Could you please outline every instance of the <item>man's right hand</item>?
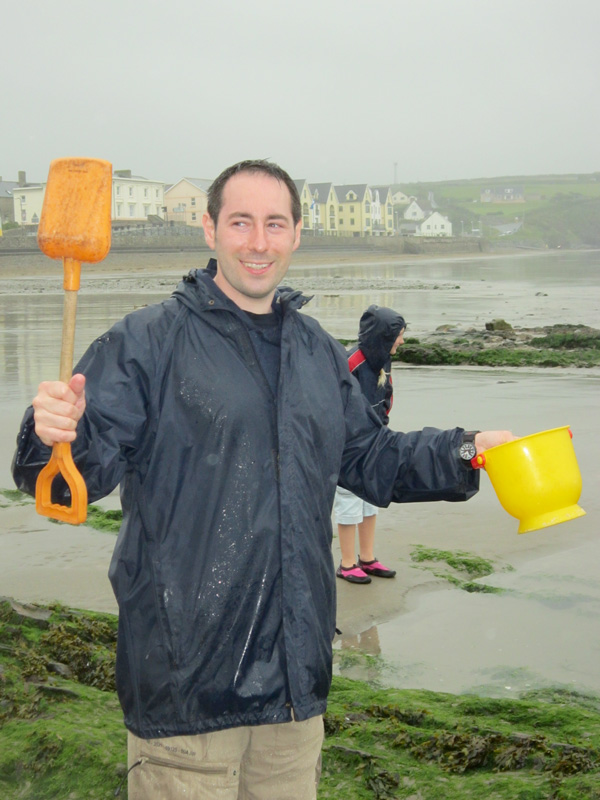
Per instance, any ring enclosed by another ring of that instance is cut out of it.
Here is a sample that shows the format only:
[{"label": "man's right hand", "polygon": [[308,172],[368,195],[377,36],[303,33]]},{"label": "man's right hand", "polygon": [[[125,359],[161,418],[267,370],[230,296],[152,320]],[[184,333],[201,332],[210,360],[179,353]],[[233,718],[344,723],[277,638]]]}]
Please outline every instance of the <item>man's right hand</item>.
[{"label": "man's right hand", "polygon": [[38,388],[38,393],[32,402],[34,410],[35,432],[44,444],[50,446],[59,442],[72,442],[76,437],[76,427],[85,410],[85,378],[81,373],[72,376],[68,384],[60,381],[42,382]]}]

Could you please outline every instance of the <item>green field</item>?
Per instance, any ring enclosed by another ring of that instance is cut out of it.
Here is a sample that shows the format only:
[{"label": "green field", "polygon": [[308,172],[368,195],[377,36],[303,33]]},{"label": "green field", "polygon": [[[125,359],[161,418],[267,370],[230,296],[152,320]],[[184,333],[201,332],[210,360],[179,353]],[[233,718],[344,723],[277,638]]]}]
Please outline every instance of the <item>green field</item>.
[{"label": "green field", "polygon": [[[587,175],[514,176],[430,183],[405,184],[394,186],[410,196],[415,196],[421,204],[429,205],[428,197],[432,193],[439,210],[452,221],[455,237],[475,229],[481,231],[484,237],[492,240],[502,238],[494,226],[516,221],[522,222],[522,229],[508,237],[513,244],[540,247],[600,247],[600,172]],[[508,186],[523,187],[525,202],[507,203],[480,202],[483,189]]]}]

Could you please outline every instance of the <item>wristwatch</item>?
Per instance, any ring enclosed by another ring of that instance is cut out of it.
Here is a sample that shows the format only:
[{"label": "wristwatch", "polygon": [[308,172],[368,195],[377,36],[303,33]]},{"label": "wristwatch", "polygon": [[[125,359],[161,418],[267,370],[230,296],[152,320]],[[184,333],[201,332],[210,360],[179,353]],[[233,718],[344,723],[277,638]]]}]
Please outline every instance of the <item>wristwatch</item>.
[{"label": "wristwatch", "polygon": [[477,455],[477,449],[474,441],[476,435],[481,431],[465,431],[463,434],[462,442],[459,448],[459,455],[461,459],[466,465],[473,466],[471,463],[473,458]]}]

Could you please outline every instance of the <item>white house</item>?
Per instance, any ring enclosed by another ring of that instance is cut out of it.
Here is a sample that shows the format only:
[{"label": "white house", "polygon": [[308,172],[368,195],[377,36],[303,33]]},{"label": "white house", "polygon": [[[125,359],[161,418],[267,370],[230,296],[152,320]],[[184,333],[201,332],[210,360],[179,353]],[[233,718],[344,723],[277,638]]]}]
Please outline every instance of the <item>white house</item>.
[{"label": "white house", "polygon": [[424,237],[452,237],[452,225],[448,218],[435,211],[418,224],[414,235]]},{"label": "white house", "polygon": [[132,175],[131,170],[114,170],[113,179],[112,218],[117,227],[146,222],[150,216],[164,218],[164,192],[165,184],[162,182]]},{"label": "white house", "polygon": [[165,218],[169,223],[177,222],[194,227],[202,227],[202,218],[207,209],[207,193],[213,179],[206,179],[183,177],[164,191]]},{"label": "white house", "polygon": [[18,183],[13,183],[11,192],[12,196],[14,220],[21,225],[35,225],[39,224],[45,190],[45,183],[28,184],[26,178],[26,174],[23,170],[18,172]]},{"label": "white house", "polygon": [[[163,217],[164,191],[164,183],[132,175],[130,170],[119,170],[113,172],[111,214],[113,222],[118,227],[147,222],[149,216]],[[14,219],[23,225],[38,225],[40,220],[46,188],[46,182],[38,184],[27,184],[19,172],[19,184],[13,188]]]},{"label": "white house", "polygon": [[394,213],[391,190],[391,186],[371,186],[371,209],[372,231],[373,235],[392,235],[394,230]]},{"label": "white house", "polygon": [[392,203],[395,205],[408,205],[412,199],[399,189],[398,191],[392,193]]},{"label": "white house", "polygon": [[423,220],[427,216],[426,212],[418,203],[415,198],[410,198],[410,201],[403,213],[403,219],[414,221],[415,220]]}]

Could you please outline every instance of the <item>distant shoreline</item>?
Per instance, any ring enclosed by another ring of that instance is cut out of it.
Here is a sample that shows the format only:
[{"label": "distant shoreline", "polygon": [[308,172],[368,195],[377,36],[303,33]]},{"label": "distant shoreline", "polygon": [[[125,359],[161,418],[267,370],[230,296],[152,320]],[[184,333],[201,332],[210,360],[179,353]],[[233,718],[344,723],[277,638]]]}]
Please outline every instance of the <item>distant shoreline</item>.
[{"label": "distant shoreline", "polygon": [[[354,246],[347,244],[320,248],[316,246],[300,247],[293,258],[291,269],[321,265],[336,265],[362,264],[376,262],[381,264],[423,261],[451,261],[459,259],[484,258],[503,258],[515,255],[524,256],[552,255],[555,251],[510,249],[499,251],[445,250],[416,253],[397,252],[383,247]],[[126,274],[139,276],[140,274],[153,275],[167,274],[164,269],[178,270],[204,266],[213,253],[209,248],[201,247],[194,249],[113,249],[103,261],[93,264],[82,264],[82,287],[87,278],[109,278],[113,275],[122,277]],[[62,262],[50,259],[36,249],[7,252],[0,247],[0,292],[7,293],[7,287],[2,286],[3,282],[29,278],[53,278],[62,279]],[[146,255],[147,265],[138,266]]]}]

